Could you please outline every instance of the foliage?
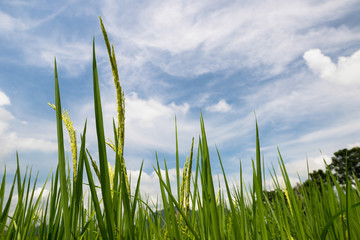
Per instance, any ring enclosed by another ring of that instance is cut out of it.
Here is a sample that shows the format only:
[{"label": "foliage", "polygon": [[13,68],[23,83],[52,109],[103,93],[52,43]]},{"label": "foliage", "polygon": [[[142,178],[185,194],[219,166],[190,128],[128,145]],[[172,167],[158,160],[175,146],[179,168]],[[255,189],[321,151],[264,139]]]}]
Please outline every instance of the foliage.
[{"label": "foliage", "polygon": [[326,189],[326,187],[329,183],[330,186],[334,186],[334,182],[330,176],[330,172],[331,171],[327,170],[325,172],[321,169],[317,170],[315,170],[311,173],[307,174],[309,176],[307,180],[301,184],[297,184],[297,185],[298,186],[294,187],[294,191],[299,195],[301,194],[300,188],[303,188],[303,191],[308,191],[313,188],[316,187],[320,192],[324,189]]},{"label": "foliage", "polygon": [[347,173],[349,178],[350,184],[355,185],[355,178],[360,178],[360,147],[355,147],[349,150],[345,148],[336,152],[332,158],[332,162],[326,166],[326,170],[324,172],[322,169],[316,170],[309,174],[309,178],[303,183],[293,189],[299,193],[299,188],[310,189],[314,184],[321,192],[326,185],[334,186],[335,184],[333,178],[330,178],[331,174],[337,179],[339,184],[345,187],[346,183]]},{"label": "foliage", "polygon": [[338,177],[341,184],[345,184],[346,182],[346,168],[347,166],[349,176],[353,184],[355,183],[354,179],[355,179],[354,175],[356,178],[360,178],[360,147],[355,147],[349,150],[347,149],[343,149],[338,151],[334,153],[334,157],[332,157],[332,162],[329,166],[329,168],[333,171],[334,175]]}]

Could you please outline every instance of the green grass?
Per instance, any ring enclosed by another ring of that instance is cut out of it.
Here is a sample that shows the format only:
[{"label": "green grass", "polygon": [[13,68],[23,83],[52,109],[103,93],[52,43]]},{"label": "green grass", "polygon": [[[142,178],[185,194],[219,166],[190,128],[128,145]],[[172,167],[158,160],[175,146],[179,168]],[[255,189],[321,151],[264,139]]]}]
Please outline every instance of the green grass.
[{"label": "green grass", "polygon": [[[20,174],[19,158],[9,194],[5,195],[6,167],[1,178],[0,191],[0,239],[230,239],[360,239],[360,182],[355,178],[355,186],[348,181],[343,187],[333,175],[329,175],[336,186],[322,185],[320,189],[315,183],[306,188],[302,186],[296,189],[292,187],[280,151],[278,160],[282,176],[277,176],[274,169],[270,172],[276,193],[270,200],[264,192],[264,173],[260,146],[259,131],[256,123],[256,157],[253,165],[253,185],[251,189],[246,189],[242,175],[242,168],[240,163],[240,178],[236,186],[229,186],[219,150],[217,155],[225,188],[216,192],[216,185],[213,181],[212,169],[206,135],[204,119],[200,117],[201,129],[197,149],[193,139],[189,155],[184,164],[183,172],[180,171],[181,161],[178,150],[177,127],[175,122],[176,148],[176,188],[172,189],[165,159],[162,166],[158,159],[154,169],[158,177],[160,190],[160,200],[155,203],[149,202],[141,193],[140,189],[142,166],[136,183],[135,192],[131,191],[123,155],[124,139],[124,96],[119,81],[114,49],[110,44],[104,27],[101,23],[116,87],[118,108],[118,125],[113,124],[114,134],[114,142],[106,142],[101,103],[101,99],[94,44],[93,49],[93,88],[97,139],[99,162],[95,162],[86,147],[86,120],[81,137],[81,144],[77,158],[73,160],[73,171],[77,173],[76,179],[71,178],[69,165],[65,158],[60,91],[56,64],[55,60],[55,97],[58,144],[58,165],[55,172],[50,174],[38,197],[34,198],[37,176],[33,179],[32,170],[26,170],[25,174]],[[109,167],[106,143],[115,151],[115,168],[112,173]],[[41,201],[46,184],[50,184],[50,193]],[[16,207],[10,214],[10,204]],[[88,195],[87,201],[83,200]]]}]

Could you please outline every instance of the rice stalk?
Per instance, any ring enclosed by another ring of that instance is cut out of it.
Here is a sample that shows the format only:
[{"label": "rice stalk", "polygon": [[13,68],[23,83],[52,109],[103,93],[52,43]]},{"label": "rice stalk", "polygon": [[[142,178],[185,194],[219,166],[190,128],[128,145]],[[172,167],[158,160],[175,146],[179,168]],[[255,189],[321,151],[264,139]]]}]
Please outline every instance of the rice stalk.
[{"label": "rice stalk", "polygon": [[[62,115],[62,119],[68,132],[70,141],[70,148],[72,153],[73,165],[73,178],[76,183],[77,167],[77,149],[76,132],[74,128],[73,129],[73,124],[70,118],[68,111],[64,109]],[[48,105],[54,109],[56,112],[56,107],[54,104],[48,103]]]},{"label": "rice stalk", "polygon": [[120,157],[120,161],[122,162],[123,169],[125,176],[126,185],[129,193],[130,191],[130,187],[128,181],[127,173],[126,168],[125,161],[123,156],[124,152],[124,148],[125,126],[125,100],[124,93],[120,84],[118,70],[116,60],[115,52],[113,47],[110,43],[107,34],[101,18],[100,16],[100,23],[108,54],[112,70],[113,78],[116,92],[117,104],[117,111],[118,125],[117,132],[118,140],[117,138],[119,144],[117,149],[114,148],[115,145],[111,142],[106,142],[113,150],[117,152]]}]

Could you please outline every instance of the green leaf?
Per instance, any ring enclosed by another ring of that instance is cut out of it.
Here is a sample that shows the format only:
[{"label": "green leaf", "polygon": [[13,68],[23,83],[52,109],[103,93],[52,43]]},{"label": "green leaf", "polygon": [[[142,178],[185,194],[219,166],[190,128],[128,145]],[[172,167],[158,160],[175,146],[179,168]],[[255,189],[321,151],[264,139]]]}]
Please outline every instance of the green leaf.
[{"label": "green leaf", "polygon": [[60,94],[57,71],[56,60],[55,61],[55,99],[56,111],[57,127],[58,149],[58,161],[60,177],[60,183],[61,201],[63,212],[63,222],[65,233],[65,239],[70,239],[70,220],[68,204],[68,192],[66,179],[65,162],[64,144],[63,139],[62,115],[61,108]]},{"label": "green leaf", "polygon": [[106,150],[105,136],[104,131],[102,110],[101,103],[99,83],[95,53],[95,40],[93,40],[93,77],[94,99],[94,103],[96,126],[96,130],[98,142],[98,147],[100,167],[100,181],[103,199],[107,229],[110,239],[114,239],[115,237],[114,235],[115,231],[113,204],[111,194],[109,175],[108,168],[108,164]]},{"label": "green leaf", "polygon": [[97,220],[100,230],[101,235],[104,240],[105,240],[109,239],[108,235],[108,231],[105,226],[105,224],[103,220],[103,216],[101,211],[100,204],[98,199],[97,194],[90,167],[88,160],[86,155],[84,155],[85,165],[86,170],[89,183],[89,187],[91,192],[91,196],[93,203],[93,205],[95,209]]}]

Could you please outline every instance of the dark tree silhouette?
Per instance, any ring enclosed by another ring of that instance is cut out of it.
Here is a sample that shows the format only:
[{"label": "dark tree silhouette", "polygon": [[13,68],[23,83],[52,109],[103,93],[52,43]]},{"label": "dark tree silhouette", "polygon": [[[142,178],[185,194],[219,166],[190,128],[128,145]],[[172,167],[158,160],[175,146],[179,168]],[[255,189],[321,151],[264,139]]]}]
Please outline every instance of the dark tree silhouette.
[{"label": "dark tree silhouette", "polygon": [[285,197],[285,195],[283,191],[279,189],[271,190],[270,191],[264,190],[263,193],[263,201],[265,205],[266,203],[265,199],[264,197],[266,196],[268,200],[271,204],[275,203],[276,197],[279,201],[281,198],[281,194],[284,199]]},{"label": "dark tree silhouette", "polygon": [[[316,170],[309,174],[309,178],[301,184],[297,184],[293,189],[296,197],[300,197],[304,194],[311,194],[308,190],[313,188],[314,184],[318,187],[319,191],[323,191],[322,184],[325,188],[329,184],[334,187],[334,182],[330,176],[330,172],[338,179],[339,183],[343,185],[346,184],[346,159],[347,161],[348,173],[351,183],[355,185],[354,175],[360,180],[360,147],[355,147],[349,150],[345,148],[334,153],[331,164],[328,165],[326,170],[324,172],[322,169]],[[280,190],[275,190],[269,191],[263,190],[263,200],[265,204],[264,196],[266,196],[270,203],[274,203],[276,198],[280,199],[284,193]]]},{"label": "dark tree silhouette", "polygon": [[322,189],[321,185],[325,186],[324,187],[328,184],[334,185],[329,175],[329,170],[328,170],[324,172],[324,171],[320,169],[318,170],[313,172],[309,174],[309,179],[307,180],[301,185],[296,186],[294,189],[298,194],[300,191],[301,186],[304,190],[306,190],[311,189],[314,184],[317,186],[320,191],[322,191]]},{"label": "dark tree silhouette", "polygon": [[353,183],[354,183],[354,179],[353,175],[354,175],[358,178],[360,178],[360,147],[355,147],[349,150],[347,149],[343,149],[338,151],[334,153],[334,157],[332,157],[332,162],[329,166],[329,167],[334,175],[339,178],[339,183],[341,184],[345,184],[346,182],[346,158],[347,160],[347,164],[349,177],[352,182]]}]

